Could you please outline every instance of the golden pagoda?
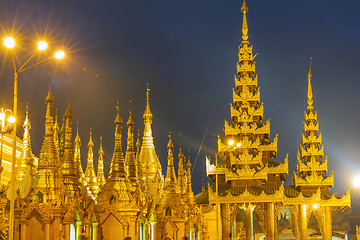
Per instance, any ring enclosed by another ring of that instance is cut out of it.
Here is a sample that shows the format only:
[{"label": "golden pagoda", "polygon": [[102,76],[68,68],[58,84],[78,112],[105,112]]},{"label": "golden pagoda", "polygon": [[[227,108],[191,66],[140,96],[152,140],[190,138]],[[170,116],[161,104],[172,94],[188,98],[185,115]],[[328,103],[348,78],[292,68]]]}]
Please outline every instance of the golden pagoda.
[{"label": "golden pagoda", "polygon": [[211,168],[208,163],[207,169],[213,169],[206,173],[216,186],[213,190],[209,190],[209,203],[217,205],[215,211],[219,211],[223,217],[217,225],[214,229],[213,235],[232,236],[238,236],[242,222],[239,217],[245,210],[246,239],[253,239],[254,231],[253,227],[255,214],[263,217],[259,222],[266,231],[266,239],[275,239],[277,225],[275,221],[275,210],[279,204],[274,199],[276,192],[286,179],[288,172],[288,161],[280,162],[275,161],[277,150],[277,135],[271,142],[270,137],[270,121],[263,122],[263,104],[260,100],[260,89],[258,85],[258,77],[255,73],[255,66],[253,50],[248,39],[247,15],[248,9],[245,0],[240,11],[243,13],[242,42],[239,47],[237,68],[237,73],[235,77],[235,89],[233,89],[233,102],[230,106],[232,125],[225,121],[223,138],[218,137],[218,152],[215,157],[221,157],[222,161]]},{"label": "golden pagoda", "polygon": [[[243,15],[242,38],[238,53],[237,73],[235,77],[235,89],[233,89],[233,102],[230,106],[232,125],[225,121],[224,132],[224,137],[218,137],[218,150],[215,156],[215,164],[211,163],[210,158],[206,158],[206,166],[207,174],[214,184],[214,187],[208,186],[208,190],[196,195],[195,201],[203,206],[202,210],[209,225],[208,232],[212,239],[232,239],[246,239],[251,240],[255,238],[264,237],[271,240],[278,239],[280,229],[291,228],[295,239],[307,239],[308,230],[307,223],[312,213],[316,215],[324,239],[330,239],[332,235],[331,226],[331,209],[343,209],[350,206],[350,193],[339,197],[329,192],[333,182],[333,175],[325,176],[327,169],[327,160],[321,161],[323,154],[321,137],[318,133],[317,116],[312,107],[311,72],[309,70],[308,106],[305,118],[303,140],[298,158],[298,173],[293,175],[295,186],[284,186],[288,173],[288,155],[283,162],[274,161],[276,160],[278,136],[270,141],[270,121],[263,122],[263,105],[260,101],[260,89],[258,85],[258,77],[255,73],[255,66],[253,50],[248,38],[247,16],[248,8],[244,0],[241,10]],[[285,228],[279,226],[279,217],[286,215],[292,220],[287,222]],[[314,202],[320,206],[316,211],[313,207]]]},{"label": "golden pagoda", "polygon": [[102,145],[102,137],[100,137],[100,145],[98,153],[98,164],[97,179],[97,183],[99,187],[100,190],[103,185],[104,185],[106,181],[104,173],[104,161],[103,157],[104,153]]},{"label": "golden pagoda", "polygon": [[139,175],[141,187],[143,191],[150,194],[156,200],[158,200],[161,194],[161,190],[163,186],[164,179],[163,178],[161,165],[155,150],[152,133],[152,121],[153,117],[152,113],[150,109],[150,101],[149,94],[150,90],[147,86],[146,99],[146,107],[143,115],[144,123],[144,129],[141,147],[140,152],[138,157],[139,167]]},{"label": "golden pagoda", "polygon": [[97,183],[97,179],[94,167],[93,160],[94,159],[93,154],[93,150],[94,144],[92,140],[92,136],[91,129],[90,130],[90,136],[88,144],[88,148],[87,165],[85,173],[86,188],[89,196],[95,199],[99,191],[99,188]]},{"label": "golden pagoda", "polygon": [[80,183],[84,186],[86,186],[85,178],[84,173],[82,168],[81,159],[81,148],[80,150],[81,144],[81,138],[80,140],[78,125],[77,128],[77,134],[75,138],[74,145],[74,159],[76,171],[76,173],[79,179]]},{"label": "golden pagoda", "polygon": [[312,216],[317,220],[320,231],[319,235],[324,239],[328,240],[332,239],[333,233],[332,224],[332,211],[337,210],[342,210],[350,206],[350,190],[344,195],[339,197],[331,193],[330,190],[334,183],[333,171],[330,176],[326,176],[328,170],[327,161],[327,156],[323,161],[324,155],[324,148],[317,118],[317,113],[314,109],[313,104],[313,95],[311,83],[312,78],[311,67],[311,61],[308,74],[307,109],[304,113],[303,133],[301,134],[302,142],[299,147],[300,152],[297,155],[297,172],[293,174],[293,181],[295,186],[302,196],[310,196],[315,199],[310,202],[303,198],[299,198],[296,205],[292,205],[292,213],[295,217],[293,222],[299,227],[293,227],[293,231],[298,239],[307,239],[308,235],[309,218]]}]

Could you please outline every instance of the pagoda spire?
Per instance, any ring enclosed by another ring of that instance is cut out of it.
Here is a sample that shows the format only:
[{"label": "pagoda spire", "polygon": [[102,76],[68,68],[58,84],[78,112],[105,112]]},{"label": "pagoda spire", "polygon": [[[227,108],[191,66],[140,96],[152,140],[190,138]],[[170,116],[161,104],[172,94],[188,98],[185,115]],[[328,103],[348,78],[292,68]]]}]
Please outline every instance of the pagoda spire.
[{"label": "pagoda spire", "polygon": [[45,134],[44,139],[41,150],[39,155],[38,172],[39,177],[36,186],[33,187],[43,193],[43,197],[42,201],[46,202],[55,200],[59,198],[61,189],[63,188],[63,183],[62,178],[59,167],[60,165],[60,159],[57,153],[54,138],[54,128],[53,113],[52,109],[54,101],[50,88],[50,83],[49,86],[49,90],[45,102],[47,106],[46,111],[45,130]]},{"label": "pagoda spire", "polygon": [[89,196],[94,198],[96,197],[98,192],[98,188],[96,176],[93,163],[93,149],[94,145],[92,140],[92,136],[91,129],[90,130],[90,136],[88,144],[88,150],[87,165],[85,173],[85,178],[87,185],[88,194]]},{"label": "pagoda spire", "polygon": [[77,176],[78,176],[81,183],[84,187],[86,184],[84,174],[82,167],[81,158],[81,140],[79,134],[78,121],[77,123],[77,134],[75,138],[74,145],[74,160]]},{"label": "pagoda spire", "polygon": [[137,161],[138,161],[140,150],[141,145],[140,142],[140,137],[139,128],[138,131],[136,145],[136,157]]},{"label": "pagoda spire", "polygon": [[243,17],[242,32],[242,41],[243,39],[242,45],[245,44],[249,44],[248,37],[248,30],[247,19],[246,15],[248,11],[248,8],[246,4],[245,0],[243,2],[243,4],[241,8],[241,12],[243,13]]},{"label": "pagoda spire", "polygon": [[55,120],[54,127],[54,139],[57,152],[60,153],[59,150],[59,132],[58,117],[58,109],[56,108]]},{"label": "pagoda spire", "polygon": [[[63,157],[65,146],[65,124],[66,120],[64,115],[61,127],[59,132],[59,128],[57,125],[57,130],[56,135],[55,137],[57,142],[56,143],[58,147],[58,153],[60,157],[61,160]],[[60,134],[60,138],[59,140],[59,136]]]},{"label": "pagoda spire", "polygon": [[313,101],[313,95],[311,83],[312,75],[311,71],[312,57],[310,60],[310,64],[309,71],[307,77],[308,75],[308,86],[307,99],[308,107],[308,111],[311,109],[309,108],[313,109],[313,105],[312,107]]},{"label": "pagoda spire", "polygon": [[167,216],[168,215],[180,217],[184,217],[185,204],[184,203],[181,195],[178,189],[177,181],[175,173],[173,158],[174,159],[173,152],[174,154],[174,147],[173,143],[171,139],[171,132],[169,135],[169,141],[167,145],[168,156],[167,159],[167,165],[166,176],[164,184],[163,192],[160,196],[160,198],[157,202],[157,207],[158,215],[163,215]]},{"label": "pagoda spire", "polygon": [[187,168],[187,172],[186,170],[187,178],[186,186],[187,188],[186,193],[188,194],[188,198],[189,198],[191,204],[194,203],[194,196],[192,188],[191,175],[191,170],[192,164],[191,166],[190,156],[188,157]]},{"label": "pagoda spire", "polygon": [[178,167],[178,183],[179,191],[181,194],[185,194],[187,189],[186,184],[186,172],[184,168],[184,158],[185,158],[183,153],[181,147],[179,149],[178,160],[179,158]]},{"label": "pagoda spire", "polygon": [[[258,77],[255,71],[255,60],[256,55],[253,54],[253,46],[249,43],[247,15],[248,8],[244,0],[241,10],[243,16],[242,23],[242,41],[238,49],[238,61],[236,67],[236,74],[234,78],[235,84],[232,95],[233,101],[230,105],[231,123],[225,121],[224,132],[224,137],[218,137],[218,153],[226,166],[223,170],[226,179],[230,179],[238,184],[249,187],[255,185],[260,181],[262,185],[274,185],[274,182],[269,183],[269,179],[275,179],[275,186],[280,186],[281,182],[284,181],[288,173],[288,164],[285,162],[276,162],[278,137],[270,139],[270,120],[263,122],[264,108],[260,98],[260,89],[258,85]],[[215,168],[207,173],[213,176],[218,169]],[[233,147],[229,147],[228,140],[232,140]]]},{"label": "pagoda spire", "polygon": [[102,136],[100,136],[100,147],[98,153],[99,157],[98,162],[97,182],[100,189],[103,185],[104,185],[106,181],[104,173],[104,168],[103,157],[104,153],[102,145]]},{"label": "pagoda spire", "polygon": [[127,136],[127,145],[126,156],[125,158],[128,168],[129,179],[134,187],[138,185],[138,175],[137,164],[135,156],[134,143],[134,124],[133,120],[131,116],[131,110],[129,110],[129,118],[127,124],[128,129]]},{"label": "pagoda spire", "polygon": [[109,176],[109,179],[121,178],[125,178],[127,175],[125,167],[125,162],[122,150],[122,135],[121,130],[123,121],[122,120],[119,113],[119,106],[116,106],[117,110],[117,113],[116,118],[114,122],[115,126],[115,143],[113,155],[112,159],[112,163]]},{"label": "pagoda spire", "polygon": [[31,140],[30,131],[31,127],[31,123],[29,117],[28,107],[28,103],[27,102],[26,109],[26,114],[23,126],[24,130],[23,137],[23,150],[22,155],[20,160],[21,162],[17,165],[19,166],[17,170],[17,181],[21,181],[22,180],[25,173],[27,167],[31,167],[33,172],[35,171],[34,160],[33,156],[32,155]]},{"label": "pagoda spire", "polygon": [[303,191],[316,191],[319,187],[322,191],[326,191],[332,187],[334,183],[334,178],[333,173],[329,176],[325,176],[328,170],[327,161],[327,155],[324,161],[322,160],[324,156],[324,147],[323,147],[321,134],[319,131],[319,123],[317,119],[317,113],[314,109],[313,104],[313,95],[311,83],[312,78],[311,67],[311,60],[308,75],[307,110],[304,114],[304,118],[302,138],[302,143],[299,147],[299,152],[297,155],[297,173],[294,174],[293,179],[296,187],[300,186]]},{"label": "pagoda spire", "polygon": [[[119,108],[117,105],[117,113],[114,124],[115,124],[115,143],[113,155],[112,160],[111,172],[109,176],[101,190],[98,197],[98,202],[105,204],[116,204],[117,207],[123,205],[129,206],[133,199],[131,192],[131,186],[125,167],[125,161],[123,155],[121,144],[122,140],[121,139],[122,135],[121,134],[122,120],[119,113]],[[136,204],[132,205],[135,206]]]},{"label": "pagoda spire", "polygon": [[164,186],[164,190],[172,188],[172,189],[176,189],[177,187],[177,181],[175,173],[174,162],[173,160],[174,158],[173,154],[174,150],[174,146],[171,139],[171,132],[169,135],[169,141],[167,147],[168,152],[167,163],[167,168],[165,181]]},{"label": "pagoda spire", "polygon": [[[146,107],[143,115],[144,123],[144,130],[142,143],[140,152],[139,157],[139,166],[141,170],[141,179],[148,182],[154,181],[158,183],[163,182],[163,179],[161,165],[155,150],[152,133],[152,121],[153,117],[152,113],[150,109],[150,103],[149,94],[150,90],[147,84],[146,101]],[[160,186],[155,187],[160,189]],[[157,184],[160,185],[162,184]]]},{"label": "pagoda spire", "polygon": [[75,198],[79,194],[80,190],[80,183],[77,174],[74,160],[72,144],[72,122],[73,114],[70,99],[69,100],[68,107],[63,117],[64,121],[64,125],[63,132],[64,140],[63,153],[61,159],[61,172],[63,176],[65,185],[66,185],[70,199]]}]

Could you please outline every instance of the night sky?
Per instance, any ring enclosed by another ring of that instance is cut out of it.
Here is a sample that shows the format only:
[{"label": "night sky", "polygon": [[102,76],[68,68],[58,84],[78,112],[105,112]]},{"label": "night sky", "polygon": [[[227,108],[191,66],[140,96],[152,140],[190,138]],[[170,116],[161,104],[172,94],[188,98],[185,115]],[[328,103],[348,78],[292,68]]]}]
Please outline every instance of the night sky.
[{"label": "night sky", "polygon": [[[19,113],[23,122],[26,102],[29,102],[32,144],[33,151],[38,157],[44,136],[45,107],[44,100],[47,94],[49,81],[48,73],[51,72],[51,88],[59,115],[60,125],[70,97],[74,115],[73,137],[76,133],[76,121],[79,121],[79,130],[82,143],[82,159],[84,172],[86,168],[87,144],[91,127],[96,153],[99,146],[99,137],[103,135],[105,166],[107,176],[114,145],[114,123],[117,100],[123,121],[123,147],[126,148],[126,122],[131,108],[135,126],[142,138],[147,82],[150,88],[150,102],[153,115],[153,133],[155,146],[165,173],[167,158],[166,147],[170,130],[177,157],[179,145],[195,166],[193,173],[193,188],[195,193],[200,192],[202,180],[207,181],[204,164],[205,155],[210,155],[213,160],[216,149],[217,134],[221,136],[224,120],[230,120],[229,104],[232,100],[238,48],[241,38],[241,0],[214,1],[210,0],[176,0],[134,1],[116,0],[58,1],[0,0],[0,24],[2,28],[2,37],[11,33],[17,40],[16,57],[22,63],[31,55],[36,41],[40,38],[49,39],[49,50],[35,59],[42,59],[58,48],[63,48],[68,56],[60,62],[49,62],[19,74]],[[307,75],[311,56],[312,62],[314,105],[318,114],[325,152],[329,162],[329,173],[334,168],[335,178],[334,192],[343,193],[350,187],[353,176],[360,174],[360,126],[359,90],[360,84],[360,29],[360,2],[352,0],[339,1],[331,0],[297,0],[289,1],[247,0],[248,12],[249,39],[257,56],[255,60],[262,100],[264,104],[264,120],[271,118],[271,140],[279,133],[278,161],[282,161],[289,152],[290,172],[287,183],[291,184],[292,172],[296,170],[296,152],[301,139],[303,117],[306,107]],[[0,107],[12,108],[13,74],[9,52],[2,48],[0,52],[1,56],[0,89]],[[95,168],[97,165],[97,153],[95,155]],[[23,133],[20,126],[19,137]],[[198,154],[203,139],[203,144]]]}]

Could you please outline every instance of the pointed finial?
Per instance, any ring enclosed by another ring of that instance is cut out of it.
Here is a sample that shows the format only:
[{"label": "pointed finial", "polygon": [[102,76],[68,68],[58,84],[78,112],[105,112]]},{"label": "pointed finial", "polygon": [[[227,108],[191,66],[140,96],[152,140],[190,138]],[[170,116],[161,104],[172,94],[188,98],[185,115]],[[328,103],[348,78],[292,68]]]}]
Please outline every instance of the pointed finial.
[{"label": "pointed finial", "polygon": [[103,143],[103,139],[101,135],[100,137],[100,145],[98,154],[101,155],[99,154],[104,154],[102,145]]},{"label": "pointed finial", "polygon": [[95,146],[94,145],[92,139],[92,128],[90,128],[90,136],[88,144],[88,148],[91,147]]},{"label": "pointed finial", "polygon": [[148,83],[147,84],[147,92],[146,96],[147,100],[147,105],[149,105],[150,99],[149,100],[149,95],[150,89]]},{"label": "pointed finial", "polygon": [[115,124],[122,124],[122,118],[120,117],[119,110],[119,101],[117,101],[117,107],[116,105],[117,113],[115,121]]},{"label": "pointed finial", "polygon": [[71,101],[69,96],[69,98],[68,107],[66,111],[65,116],[72,117],[73,115],[71,105]]},{"label": "pointed finial", "polygon": [[150,108],[150,99],[149,95],[150,89],[148,83],[147,84],[146,100],[146,108],[144,113],[143,116],[144,119],[151,120],[153,116],[152,115]]},{"label": "pointed finial", "polygon": [[312,76],[311,72],[312,58],[311,56],[310,61],[310,63],[308,75],[308,79],[310,79],[311,81]]},{"label": "pointed finial", "polygon": [[46,103],[53,102],[54,102],[53,96],[52,96],[50,83],[49,82],[48,90],[48,94],[45,100]]},{"label": "pointed finial", "polygon": [[246,14],[248,12],[248,8],[246,4],[245,0],[244,0],[243,4],[241,8],[241,12],[243,13],[243,18],[242,33],[242,37],[243,43],[241,44],[248,43],[248,30]]},{"label": "pointed finial", "polygon": [[245,0],[243,2],[243,4],[241,8],[241,12],[243,13],[247,13],[248,12],[248,8],[246,4]]},{"label": "pointed finial", "polygon": [[127,124],[127,126],[134,125],[134,124],[131,114],[131,109],[129,109],[129,118]]},{"label": "pointed finial", "polygon": [[307,98],[307,102],[310,108],[312,106],[313,102],[313,95],[311,83],[312,76],[311,69],[312,61],[312,57],[310,60],[310,64],[309,71],[307,77],[308,75],[308,89]]},{"label": "pointed finial", "polygon": [[26,114],[24,122],[24,130],[27,126],[30,130],[31,127],[29,118],[28,103],[27,101],[26,108]]},{"label": "pointed finial", "polygon": [[169,149],[173,149],[174,147],[174,146],[171,139],[171,131],[169,131],[169,136],[168,134],[169,138],[169,141],[167,147]]},{"label": "pointed finial", "polygon": [[28,117],[28,101],[26,104],[26,117]]}]

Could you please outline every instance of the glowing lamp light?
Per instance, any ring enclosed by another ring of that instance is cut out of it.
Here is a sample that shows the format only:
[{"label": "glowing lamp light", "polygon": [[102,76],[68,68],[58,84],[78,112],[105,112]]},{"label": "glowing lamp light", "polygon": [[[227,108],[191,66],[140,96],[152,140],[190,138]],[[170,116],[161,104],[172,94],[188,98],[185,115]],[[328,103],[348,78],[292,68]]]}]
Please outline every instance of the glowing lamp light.
[{"label": "glowing lamp light", "polygon": [[237,149],[238,148],[242,145],[241,144],[240,142],[236,144]]},{"label": "glowing lamp light", "polygon": [[15,40],[11,37],[6,37],[5,39],[4,37],[3,44],[4,44],[6,48],[12,49],[15,45]]},{"label": "glowing lamp light", "polygon": [[353,184],[356,188],[360,188],[360,176],[358,176],[353,179]]},{"label": "glowing lamp light", "polygon": [[65,55],[64,51],[60,50],[56,52],[54,56],[56,59],[60,59],[59,60],[64,58],[65,56]]},{"label": "glowing lamp light", "polygon": [[9,124],[10,123],[14,123],[16,120],[14,116],[10,116],[8,119]]},{"label": "glowing lamp light", "polygon": [[42,51],[47,49],[48,45],[45,41],[39,41],[37,46],[39,51]]},{"label": "glowing lamp light", "polygon": [[318,209],[319,207],[320,206],[316,203],[315,203],[312,205],[313,209]]},{"label": "glowing lamp light", "polygon": [[3,121],[5,118],[5,113],[0,113],[0,121]]},{"label": "glowing lamp light", "polygon": [[235,141],[234,143],[234,140],[230,139],[228,142],[229,147],[230,146],[234,145]]}]

